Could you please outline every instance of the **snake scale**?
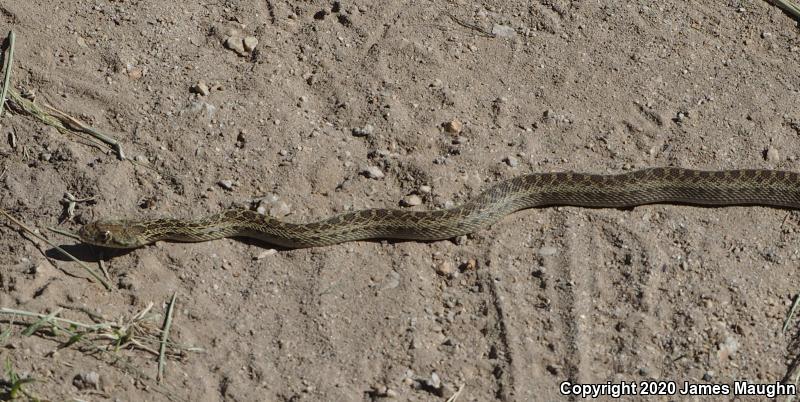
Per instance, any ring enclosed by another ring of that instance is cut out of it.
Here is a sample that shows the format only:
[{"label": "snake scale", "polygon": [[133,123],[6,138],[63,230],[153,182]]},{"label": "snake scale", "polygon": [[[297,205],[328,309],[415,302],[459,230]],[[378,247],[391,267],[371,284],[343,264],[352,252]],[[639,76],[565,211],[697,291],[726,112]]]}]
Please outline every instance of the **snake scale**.
[{"label": "snake scale", "polygon": [[789,208],[800,208],[800,177],[799,173],[773,170],[745,170],[705,171],[667,167],[651,168],[614,175],[571,173],[537,173],[520,176],[497,183],[466,203],[449,209],[422,211],[371,209],[346,213],[313,223],[288,223],[244,209],[231,209],[196,220],[165,219],[143,220],[102,220],[87,224],[78,231],[82,242],[113,248],[135,248],[161,240],[198,242],[236,236],[252,238],[287,248],[315,247],[366,239],[401,239],[426,241],[446,239],[470,233],[487,226],[516,211],[534,207],[564,205],[603,208],[617,208],[656,203],[675,203],[713,206],[736,205],[760,205]]}]

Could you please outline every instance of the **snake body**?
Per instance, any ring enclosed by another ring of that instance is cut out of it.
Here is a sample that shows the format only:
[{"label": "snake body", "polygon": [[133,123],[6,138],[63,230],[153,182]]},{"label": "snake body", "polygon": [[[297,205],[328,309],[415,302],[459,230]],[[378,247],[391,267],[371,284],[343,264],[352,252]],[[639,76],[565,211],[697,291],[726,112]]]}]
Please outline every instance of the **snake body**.
[{"label": "snake body", "polygon": [[346,213],[313,223],[289,223],[245,209],[231,209],[197,220],[164,219],[142,220],[101,220],[83,226],[78,232],[82,242],[113,248],[134,248],[161,240],[200,242],[235,236],[252,238],[287,248],[315,247],[366,239],[401,239],[426,241],[446,239],[470,233],[494,223],[509,214],[527,208],[562,205],[602,208],[617,208],[656,203],[679,203],[712,206],[739,205],[760,205],[789,208],[800,208],[800,177],[799,173],[773,170],[749,170],[703,171],[669,167],[665,168],[651,168],[614,175],[571,173],[539,173],[520,176],[497,183],[466,203],[449,209],[426,211],[414,211],[387,209],[370,209]]}]

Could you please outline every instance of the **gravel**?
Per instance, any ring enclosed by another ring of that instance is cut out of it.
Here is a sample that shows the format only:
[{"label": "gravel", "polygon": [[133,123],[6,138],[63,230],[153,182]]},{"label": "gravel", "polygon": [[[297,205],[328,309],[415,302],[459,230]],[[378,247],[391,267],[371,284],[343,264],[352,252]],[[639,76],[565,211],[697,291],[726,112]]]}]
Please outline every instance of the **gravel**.
[{"label": "gravel", "polygon": [[385,177],[385,175],[382,170],[378,167],[374,166],[370,166],[366,167],[361,170],[361,174],[369,178],[374,179],[381,179]]}]

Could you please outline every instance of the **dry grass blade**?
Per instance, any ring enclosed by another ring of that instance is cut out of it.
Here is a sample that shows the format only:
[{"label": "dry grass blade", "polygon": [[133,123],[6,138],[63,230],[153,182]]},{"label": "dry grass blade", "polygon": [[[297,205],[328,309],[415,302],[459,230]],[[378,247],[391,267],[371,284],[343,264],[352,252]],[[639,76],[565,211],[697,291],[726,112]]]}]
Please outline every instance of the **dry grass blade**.
[{"label": "dry grass blade", "polygon": [[56,316],[61,309],[58,309],[55,314],[51,314],[47,315],[2,307],[0,307],[0,314],[10,314],[25,317],[29,317],[41,319],[48,318],[49,321],[53,322],[57,322],[94,331],[110,328],[111,324],[106,323],[94,324],[87,324],[67,319],[61,318]]},{"label": "dry grass blade", "polygon": [[162,335],[160,345],[158,365],[157,378],[158,383],[162,381],[165,367],[165,356],[167,343],[171,326],[173,312],[176,300],[177,293],[174,293],[167,308],[167,310],[164,325],[162,331]]},{"label": "dry grass blade", "polygon": [[[101,356],[106,363],[120,368],[146,383],[148,387],[164,395],[171,400],[180,400],[173,391],[145,374],[131,363],[126,362],[126,358],[118,353],[123,348],[146,352],[162,359],[169,357],[183,357],[187,351],[203,351],[199,348],[181,345],[167,341],[176,298],[174,294],[166,314],[166,320],[162,330],[155,325],[161,314],[151,314],[153,303],[149,303],[143,309],[128,317],[121,317],[116,320],[108,320],[90,310],[86,311],[84,307],[63,307],[73,310],[81,311],[94,320],[101,320],[101,322],[91,324],[58,317],[63,308],[57,308],[51,314],[43,314],[26,311],[0,307],[0,314],[12,315],[7,321],[12,325],[22,325],[27,327],[22,335],[42,334],[47,337],[69,336],[68,340],[59,345],[59,350],[76,345],[78,350],[91,356]],[[0,334],[0,340],[11,336],[11,327]],[[18,317],[34,319],[33,323],[18,321]],[[161,352],[154,350],[156,344],[160,344]],[[49,331],[41,331],[46,324]],[[0,401],[3,395],[0,386]],[[160,361],[160,368],[165,364]]]},{"label": "dry grass blade", "polygon": [[800,303],[800,294],[796,294],[794,298],[793,302],[785,320],[782,328],[782,332],[785,332],[787,330],[790,323],[796,312],[797,307]]},{"label": "dry grass blade", "polygon": [[81,122],[73,117],[43,102],[43,106],[49,110],[51,115],[55,115],[62,123],[69,126],[74,130],[86,133],[112,147],[120,160],[127,159],[126,158],[119,142],[107,135],[91,127],[85,125]]},{"label": "dry grass blade", "polygon": [[109,283],[96,273],[84,263],[60,247],[54,244],[47,239],[37,233],[15,218],[13,217],[4,210],[0,209],[0,214],[4,215],[9,220],[31,235],[44,242],[53,248],[80,265],[83,268],[95,279],[99,282],[108,290],[112,289]]},{"label": "dry grass blade", "polygon": [[49,111],[44,111],[31,100],[26,99],[10,88],[11,69],[15,40],[15,35],[13,31],[10,31],[7,41],[8,47],[4,60],[4,75],[3,86],[0,90],[0,117],[3,114],[6,104],[7,99],[11,101],[18,109],[48,125],[53,126],[61,132],[66,133],[69,129],[87,134],[112,148],[115,152],[120,160],[126,159],[120,143],[110,136],[84,124],[71,116],[47,104],[43,104],[44,108]]},{"label": "dry grass blade", "polygon": [[9,33],[7,39],[8,49],[4,59],[4,75],[2,91],[0,93],[0,118],[4,114],[7,93],[10,83],[11,69],[13,58],[15,39],[15,34],[12,29]]}]

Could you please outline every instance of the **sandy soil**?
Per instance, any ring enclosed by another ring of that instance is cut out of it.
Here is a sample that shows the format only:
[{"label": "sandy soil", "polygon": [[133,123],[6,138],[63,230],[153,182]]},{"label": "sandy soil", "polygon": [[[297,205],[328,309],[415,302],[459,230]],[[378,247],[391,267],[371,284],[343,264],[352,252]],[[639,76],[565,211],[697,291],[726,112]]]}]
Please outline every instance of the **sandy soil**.
[{"label": "sandy soil", "polygon": [[[232,1],[122,0],[112,1],[0,0],[1,27],[17,31],[13,84],[117,137],[136,164],[121,160],[19,114],[0,119],[0,206],[65,246],[75,242],[43,229],[52,225],[71,230],[100,217],[200,216],[233,205],[259,204],[275,215],[301,222],[356,208],[400,206],[411,195],[419,195],[423,210],[461,202],[497,180],[535,171],[619,172],[647,166],[798,169],[800,122],[798,107],[800,44],[796,22],[766,1],[688,2],[492,1],[474,5],[463,0],[423,2]],[[568,207],[523,211],[464,239],[428,243],[359,242],[324,248],[270,252],[269,246],[228,239],[200,244],[159,244],[120,254],[85,246],[69,247],[88,261],[105,260],[114,290],[108,291],[87,280],[82,268],[11,226],[0,226],[0,306],[45,314],[66,305],[60,316],[91,322],[76,306],[114,318],[131,316],[151,302],[160,314],[174,292],[177,296],[171,340],[206,350],[167,360],[165,381],[155,383],[156,359],[146,352],[127,349],[96,357],[45,333],[27,338],[18,324],[0,352],[19,372],[37,380],[24,388],[49,400],[259,400],[280,401],[445,400],[461,388],[457,401],[557,399],[562,380],[584,383],[654,380],[726,383],[739,379],[768,383],[782,380],[796,356],[796,321],[783,333],[781,327],[799,287],[800,214],[763,207],[701,208],[656,204],[627,210],[592,210]],[[77,205],[75,219],[59,225],[64,192],[97,200]],[[223,45],[228,35],[255,36],[257,47],[240,55]],[[460,133],[448,132],[444,124],[455,119],[464,124]],[[372,166],[385,176],[374,179],[361,172]],[[205,95],[192,92],[201,80],[210,88]]]}]

